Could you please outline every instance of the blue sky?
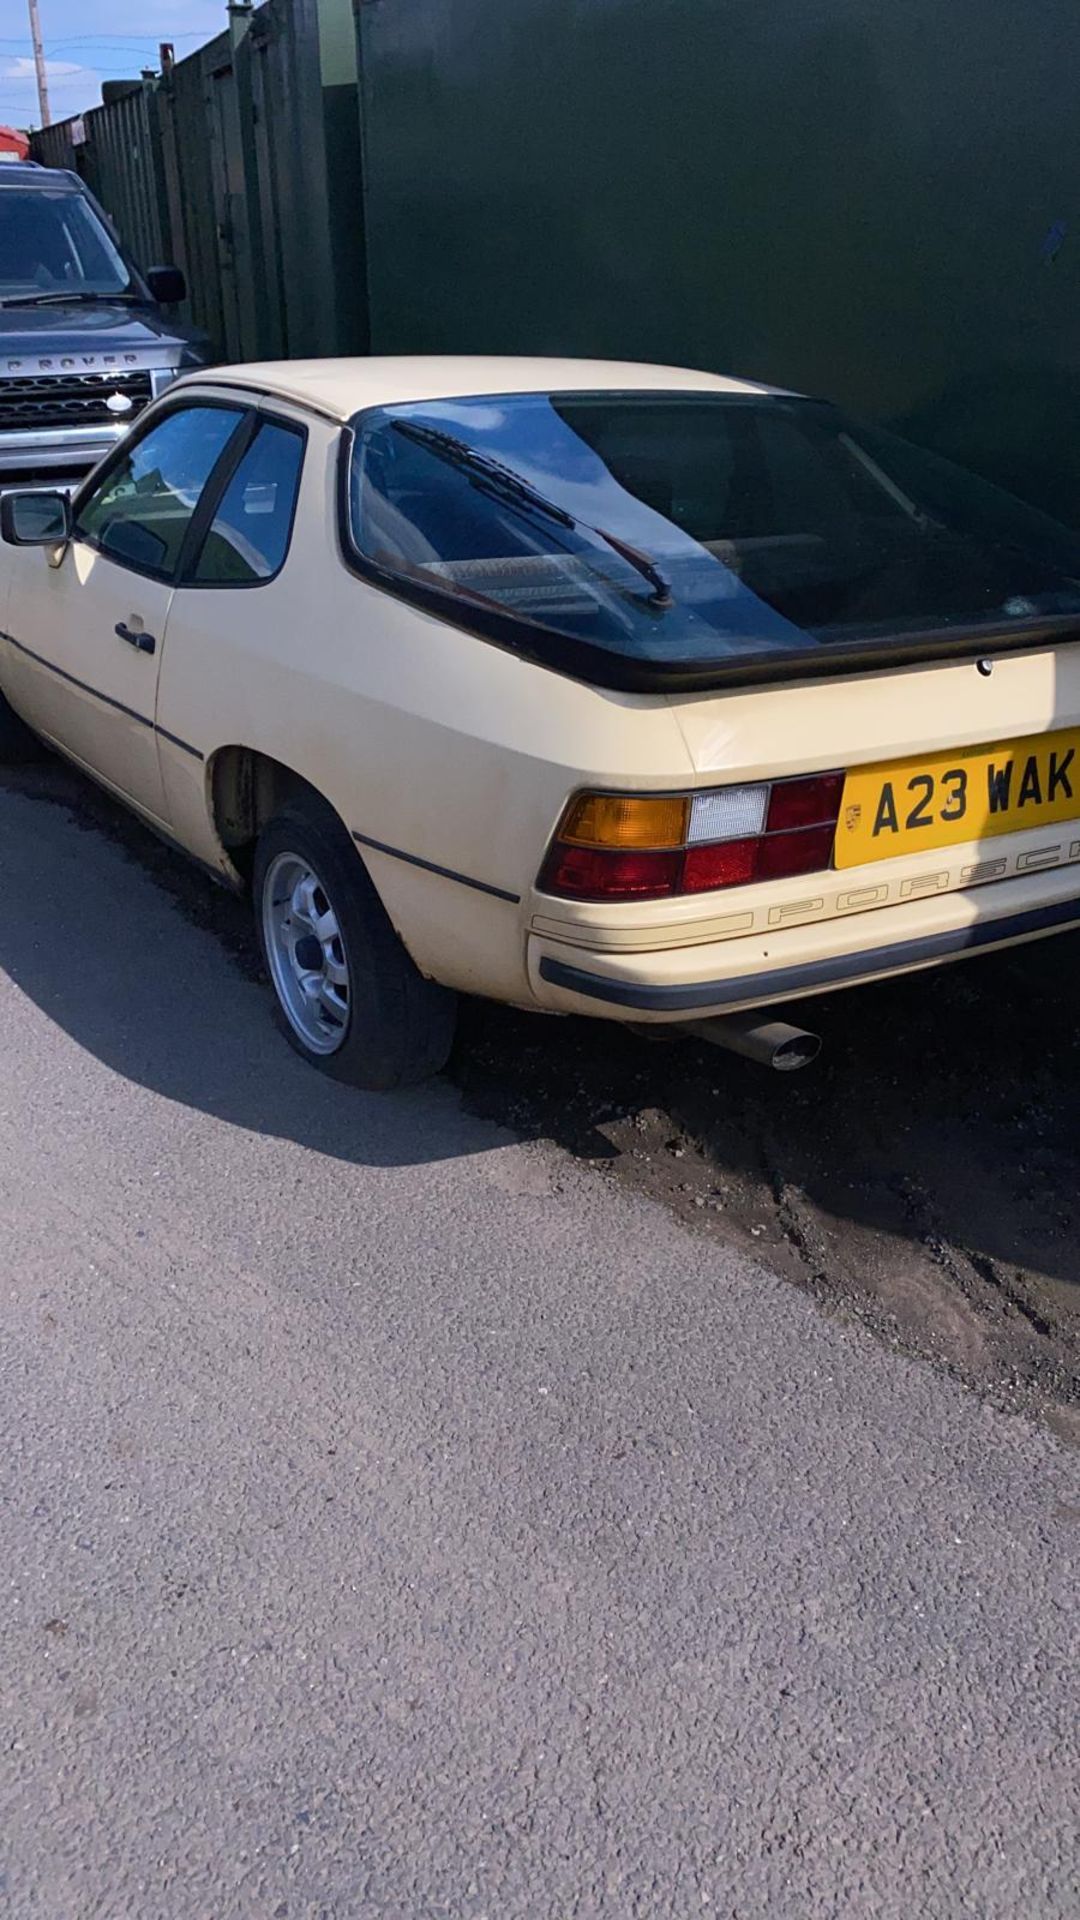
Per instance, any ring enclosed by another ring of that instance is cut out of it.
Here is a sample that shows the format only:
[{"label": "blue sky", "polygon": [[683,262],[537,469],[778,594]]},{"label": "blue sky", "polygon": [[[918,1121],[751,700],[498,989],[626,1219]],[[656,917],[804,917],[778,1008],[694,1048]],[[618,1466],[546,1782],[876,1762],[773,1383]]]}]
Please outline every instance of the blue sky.
[{"label": "blue sky", "polygon": [[[49,89],[53,120],[60,119],[100,103],[100,82],[107,78],[136,76],[143,65],[157,66],[158,43],[172,39],[179,58],[222,30],[227,24],[225,0],[39,0],[42,35],[49,68]],[[26,0],[2,0],[0,20],[0,122],[20,126],[37,125],[38,115]]]}]

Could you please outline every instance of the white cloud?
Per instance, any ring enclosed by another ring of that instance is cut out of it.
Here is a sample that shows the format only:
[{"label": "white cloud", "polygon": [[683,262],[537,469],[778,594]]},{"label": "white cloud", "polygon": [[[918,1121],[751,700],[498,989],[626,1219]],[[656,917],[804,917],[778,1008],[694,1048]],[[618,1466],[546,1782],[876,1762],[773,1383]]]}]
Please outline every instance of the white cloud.
[{"label": "white cloud", "polygon": [[[33,59],[29,57],[17,57],[0,71],[0,79],[9,80],[36,80],[36,71]],[[85,74],[88,70],[79,65],[67,62],[46,60],[46,77],[50,80],[65,77],[73,77]]]}]

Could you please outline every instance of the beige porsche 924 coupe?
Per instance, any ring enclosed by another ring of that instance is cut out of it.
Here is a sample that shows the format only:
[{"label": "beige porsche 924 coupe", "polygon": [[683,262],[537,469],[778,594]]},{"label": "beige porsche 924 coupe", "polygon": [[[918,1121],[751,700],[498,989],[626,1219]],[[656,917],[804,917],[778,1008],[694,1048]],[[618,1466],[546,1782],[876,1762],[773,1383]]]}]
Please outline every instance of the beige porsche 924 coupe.
[{"label": "beige porsche 924 coupe", "polygon": [[17,755],[32,729],[232,886],[249,889],[283,1030],[306,1058],[344,1080],[382,1089],[438,1070],[450,1047],[457,994],[479,994],[545,1012],[683,1025],[789,1066],[809,1057],[813,1038],[750,1011],[1080,925],[1080,537],[983,483],[820,402],[695,372],[636,365],[528,360],[369,359],[222,368],[178,381],[74,496],[9,492],[0,506],[0,751]]}]

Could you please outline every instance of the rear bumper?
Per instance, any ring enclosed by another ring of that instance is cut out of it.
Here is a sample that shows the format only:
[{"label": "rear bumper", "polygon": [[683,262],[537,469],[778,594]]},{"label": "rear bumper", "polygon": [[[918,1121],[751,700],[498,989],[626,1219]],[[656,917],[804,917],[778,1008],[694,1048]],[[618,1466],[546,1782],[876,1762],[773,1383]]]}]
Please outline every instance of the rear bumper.
[{"label": "rear bumper", "polygon": [[653,953],[614,953],[561,944],[535,934],[530,938],[529,971],[535,999],[552,1010],[586,1012],[613,1019],[678,1020],[764,1005],[943,964],[990,949],[1080,928],[1080,870],[1075,867],[1056,875],[1052,886],[1044,874],[921,902],[919,933],[905,932],[903,909],[892,908],[777,934],[763,941],[738,939]]}]

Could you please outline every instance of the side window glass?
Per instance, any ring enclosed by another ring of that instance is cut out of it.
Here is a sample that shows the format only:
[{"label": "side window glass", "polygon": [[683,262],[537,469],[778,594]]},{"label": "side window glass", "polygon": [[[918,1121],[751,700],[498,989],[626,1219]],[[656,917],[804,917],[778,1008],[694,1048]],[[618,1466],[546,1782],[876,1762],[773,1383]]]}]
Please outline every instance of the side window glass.
[{"label": "side window glass", "polygon": [[134,445],[80,509],[74,532],[114,559],[142,571],[168,576],[174,571],[188,526],[207,480],[243,417],[243,409],[195,406],[171,413]]},{"label": "side window glass", "polygon": [[198,583],[223,585],[252,584],[269,579],[281,568],[287,551],[298,489],[305,440],[300,433],[269,422],[263,424],[229,483],[201,551],[193,577]]}]

